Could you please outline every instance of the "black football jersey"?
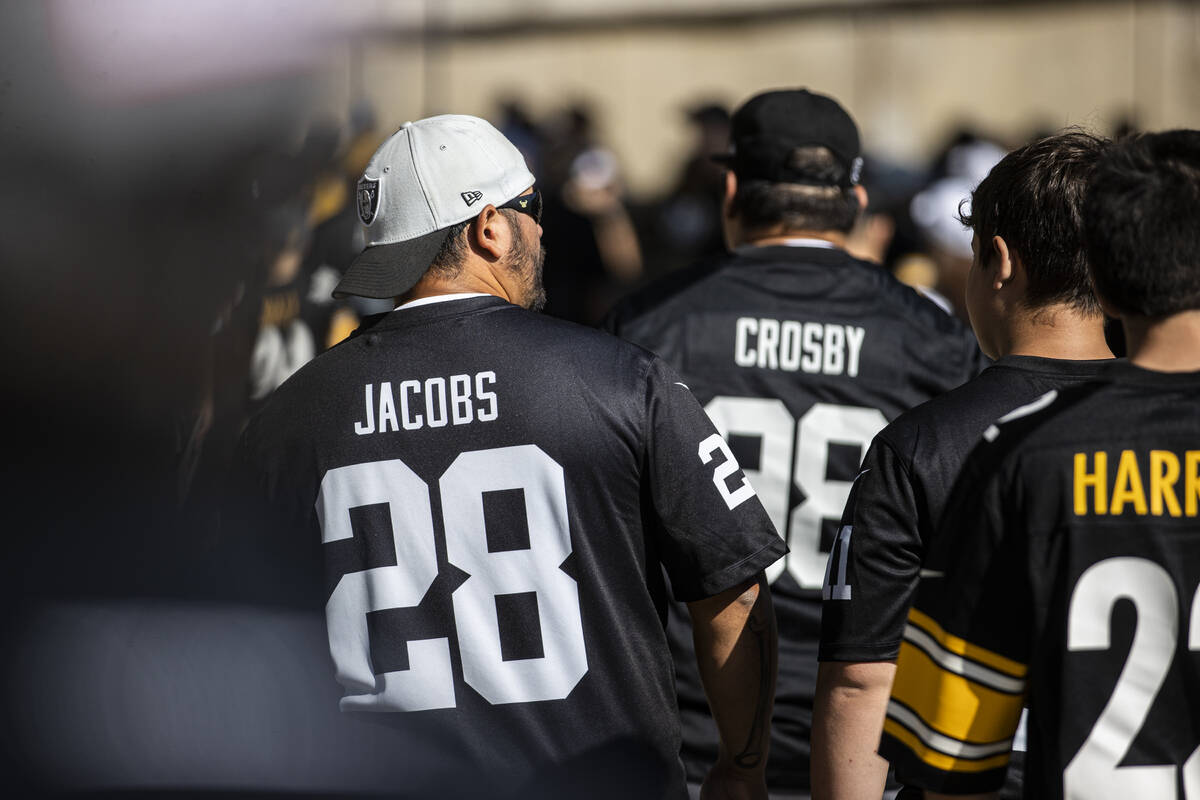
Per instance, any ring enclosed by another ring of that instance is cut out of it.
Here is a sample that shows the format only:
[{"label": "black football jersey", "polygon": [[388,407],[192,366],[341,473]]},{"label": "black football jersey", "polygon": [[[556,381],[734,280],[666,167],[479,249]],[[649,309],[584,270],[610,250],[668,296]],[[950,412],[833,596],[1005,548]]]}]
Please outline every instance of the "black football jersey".
[{"label": "black football jersey", "polygon": [[676,598],[687,601],[708,597],[754,577],[786,551],[732,454],[676,373],[652,354],[599,332],[531,313],[490,296],[439,302],[385,314],[306,366],[277,390],[246,432],[243,451],[257,484],[289,521],[296,547],[320,541],[325,568],[324,605],[342,709],[405,713],[377,715],[439,745],[446,762],[431,765],[425,756],[411,764],[414,785],[448,768],[486,780],[490,796],[545,774],[571,775],[571,766],[629,751],[648,774],[629,789],[633,796],[683,796],[671,661],[665,636],[665,570]]},{"label": "black football jersey", "polygon": [[823,594],[820,660],[863,662],[894,660],[898,653],[921,564],[960,468],[986,428],[1003,414],[1052,390],[1094,378],[1114,363],[1110,360],[1077,361],[1006,355],[964,385],[901,415],[876,436],[864,459],[842,518],[839,540],[830,557]]},{"label": "black football jersey", "polygon": [[1042,798],[1189,798],[1200,793],[1200,373],[1157,373],[1118,363],[1099,381],[1053,392],[1015,411],[989,430],[961,473],[927,559],[902,644],[881,749],[905,783],[947,793],[985,792],[1000,787],[1023,701],[1030,706],[1024,796]]},{"label": "black football jersey", "polygon": [[[776,790],[809,788],[809,744],[820,625],[821,587],[840,518],[863,454],[875,434],[903,411],[963,383],[985,364],[971,333],[962,324],[879,267],[834,248],[774,246],[746,248],[698,266],[626,301],[606,320],[608,329],[659,354],[679,371],[727,441],[791,552],[767,571],[779,625],[780,659],[767,782]],[[684,732],[684,758],[691,780],[698,781],[716,753],[716,734],[693,661],[691,637],[686,618],[675,608],[668,630],[676,660],[679,699]]]}]

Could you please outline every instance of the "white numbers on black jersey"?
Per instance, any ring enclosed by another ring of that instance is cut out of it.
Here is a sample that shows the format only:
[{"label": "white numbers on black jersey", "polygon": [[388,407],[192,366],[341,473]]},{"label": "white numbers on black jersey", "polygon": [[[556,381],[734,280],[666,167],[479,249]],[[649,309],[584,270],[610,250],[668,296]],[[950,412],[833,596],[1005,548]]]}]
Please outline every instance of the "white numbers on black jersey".
[{"label": "white numbers on black jersey", "polygon": [[713,434],[701,442],[698,453],[702,463],[707,464],[711,462],[715,453],[720,452],[724,459],[715,467],[712,479],[728,508],[732,510],[751,497],[755,496],[755,491],[746,478],[742,478],[736,489],[731,490],[727,482],[728,478],[739,471],[740,467],[725,441],[720,434]]},{"label": "white numbers on black jersey", "polygon": [[[722,436],[741,435],[761,438],[759,469],[743,469],[772,521],[789,546],[789,555],[766,569],[767,580],[774,582],[786,569],[803,589],[821,589],[829,558],[821,551],[822,519],[840,519],[853,483],[827,477],[830,444],[836,443],[859,447],[860,458],[876,433],[888,424],[880,410],[815,402],[796,422],[780,399],[717,396],[704,407]],[[790,492],[793,482],[805,498],[794,509],[790,508]]]},{"label": "white numbers on black jersey", "polygon": [[[1066,800],[1089,798],[1150,798],[1176,800],[1177,765],[1118,766],[1145,722],[1169,670],[1177,648],[1179,621],[1178,593],[1170,574],[1161,566],[1145,558],[1115,557],[1096,563],[1082,574],[1072,593],[1068,614],[1067,650],[1072,651],[1108,650],[1110,646],[1110,615],[1119,598],[1133,602],[1137,617],[1133,642],[1110,698],[1083,744],[1064,769],[1063,787]],[[1200,746],[1196,747],[1182,765],[1183,799],[1200,800]],[[1191,601],[1186,643],[1188,651],[1200,651],[1200,587],[1196,588]]]},{"label": "white numbers on black jersey", "polygon": [[[535,445],[463,452],[437,482],[442,504],[448,563],[468,576],[452,591],[453,625],[462,659],[463,680],[492,704],[564,699],[588,670],[577,583],[558,567],[571,553],[565,484],[562,467]],[[385,507],[395,554],[384,554],[390,564],[342,574],[326,606],[330,645],[338,681],[346,688],[341,708],[406,711],[456,707],[456,693],[449,638],[424,638],[407,641],[408,668],[378,673],[372,667],[368,614],[393,609],[416,608],[439,576],[430,487],[399,459],[334,468],[324,475],[316,506],[325,545],[353,538],[352,511],[372,507]],[[490,548],[485,522],[484,493],[520,490],[525,506],[528,540]],[[505,654],[500,618],[503,609],[529,612],[540,629],[540,653]]]}]

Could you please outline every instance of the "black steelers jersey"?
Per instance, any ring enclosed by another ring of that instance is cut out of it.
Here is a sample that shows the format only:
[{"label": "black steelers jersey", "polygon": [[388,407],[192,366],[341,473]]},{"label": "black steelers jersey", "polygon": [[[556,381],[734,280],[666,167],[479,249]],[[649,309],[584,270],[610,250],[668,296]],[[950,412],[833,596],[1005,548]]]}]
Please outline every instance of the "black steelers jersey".
[{"label": "black steelers jersey", "polygon": [[862,662],[894,660],[898,653],[921,564],[960,468],[986,428],[1002,415],[1055,389],[1094,378],[1114,362],[1110,360],[1076,361],[1023,356],[1005,356],[964,385],[901,415],[876,436],[864,459],[843,515],[838,545],[831,554],[823,590],[820,660]]},{"label": "black steelers jersey", "polygon": [[[880,268],[833,248],[775,246],[745,249],[702,264],[626,301],[606,320],[608,329],[659,354],[677,369],[727,440],[791,552],[767,571],[779,627],[779,670],[767,781],[774,789],[808,789],[809,749],[822,583],[838,523],[865,449],[877,432],[902,411],[956,386],[978,372],[984,362],[971,333],[955,319]],[[668,630],[676,660],[678,691],[684,734],[684,758],[691,781],[700,780],[716,752],[716,734],[693,660],[690,629],[679,608],[674,610]]]},{"label": "black steelers jersey", "polygon": [[902,643],[881,749],[905,783],[952,794],[990,791],[1000,787],[1023,700],[1030,706],[1024,795],[1039,798],[1186,798],[1200,796],[1200,412],[1200,373],[1157,373],[1118,363],[1099,381],[1053,392],[1014,412],[986,431],[953,492],[927,560]]},{"label": "black steelers jersey", "polygon": [[679,797],[684,791],[670,657],[665,636],[665,570],[676,598],[692,601],[718,593],[754,577],[786,551],[731,452],[676,374],[654,355],[596,331],[533,314],[490,296],[439,302],[385,314],[306,366],[277,390],[246,432],[243,452],[258,485],[285,512],[298,548],[304,540],[322,542],[329,644],[345,710],[407,712],[381,716],[438,745],[446,762],[413,761],[413,784],[444,770],[481,777],[480,794],[489,797],[554,770],[565,776],[597,754],[628,753],[647,775],[628,790],[635,797]]}]

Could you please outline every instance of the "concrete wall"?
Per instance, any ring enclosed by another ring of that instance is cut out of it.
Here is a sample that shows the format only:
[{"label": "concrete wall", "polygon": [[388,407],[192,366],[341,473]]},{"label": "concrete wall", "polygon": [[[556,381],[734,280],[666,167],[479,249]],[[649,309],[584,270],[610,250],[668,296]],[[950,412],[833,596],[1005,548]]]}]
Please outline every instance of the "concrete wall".
[{"label": "concrete wall", "polygon": [[[373,14],[384,20],[370,36],[339,49],[324,98],[326,109],[343,115],[354,97],[363,96],[375,104],[385,131],[408,119],[448,111],[494,116],[499,100],[519,96],[537,114],[547,114],[574,100],[586,100],[595,110],[603,139],[619,154],[632,192],[653,195],[673,176],[688,136],[681,109],[711,97],[734,105],[762,88],[805,85],[838,97],[858,119],[869,148],[903,161],[918,162],[933,151],[955,123],[972,122],[1015,144],[1033,129],[1081,125],[1104,132],[1128,114],[1145,128],[1200,127],[1200,5],[1162,0],[1049,3],[886,2],[859,0],[840,3],[769,1],[748,6],[713,2],[608,2],[601,11],[591,4],[557,0],[391,3],[379,1]],[[440,33],[431,38],[419,32],[430,27]]]}]

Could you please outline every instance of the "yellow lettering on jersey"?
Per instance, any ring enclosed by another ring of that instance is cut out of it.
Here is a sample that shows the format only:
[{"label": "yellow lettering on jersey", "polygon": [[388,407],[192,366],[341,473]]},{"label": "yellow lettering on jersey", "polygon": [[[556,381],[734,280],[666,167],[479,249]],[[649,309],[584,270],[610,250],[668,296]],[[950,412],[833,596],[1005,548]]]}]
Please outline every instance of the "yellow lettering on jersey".
[{"label": "yellow lettering on jersey", "polygon": [[1200,451],[1190,450],[1185,453],[1185,512],[1187,516],[1194,517],[1198,515],[1200,500]]},{"label": "yellow lettering on jersey", "polygon": [[1095,500],[1095,514],[1104,515],[1108,512],[1107,495],[1107,453],[1102,450],[1095,452],[1095,468],[1093,472],[1088,472],[1087,467],[1088,457],[1086,453],[1074,453],[1074,511],[1076,515],[1085,515],[1089,513],[1087,498],[1087,488],[1092,487]]},{"label": "yellow lettering on jersey", "polygon": [[1142,481],[1137,463],[1136,456],[1132,450],[1123,450],[1120,459],[1113,489],[1110,513],[1114,515],[1122,513],[1126,503],[1132,503],[1135,511],[1138,515],[1146,515],[1148,510]]},{"label": "yellow lettering on jersey", "polygon": [[1179,517],[1182,511],[1174,489],[1181,471],[1178,457],[1172,452],[1153,449],[1150,453],[1150,507],[1152,515],[1161,516],[1164,512],[1164,505],[1170,516]]}]

